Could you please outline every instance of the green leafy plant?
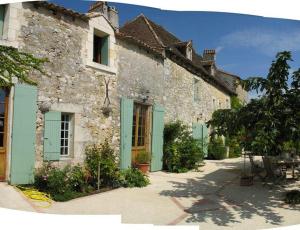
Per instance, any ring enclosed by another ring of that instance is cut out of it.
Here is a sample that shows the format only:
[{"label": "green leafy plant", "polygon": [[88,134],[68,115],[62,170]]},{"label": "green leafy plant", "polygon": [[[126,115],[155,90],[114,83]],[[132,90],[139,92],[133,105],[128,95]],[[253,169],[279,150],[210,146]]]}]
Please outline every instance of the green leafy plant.
[{"label": "green leafy plant", "polygon": [[42,64],[48,60],[45,58],[37,58],[30,54],[25,52],[21,52],[17,49],[13,47],[9,47],[0,45],[0,87],[8,87],[13,85],[12,80],[13,76],[17,78],[21,81],[33,85],[37,84],[29,78],[30,72],[34,70],[46,74],[42,69]]},{"label": "green leafy plant", "polygon": [[242,147],[240,145],[238,139],[239,141],[238,137],[226,137],[225,142],[225,146],[229,147],[229,158],[233,158],[240,157],[242,154]]},{"label": "green leafy plant", "polygon": [[120,184],[124,187],[144,187],[151,183],[147,175],[144,174],[139,170],[135,168],[128,168],[130,169],[123,170],[121,171],[120,176]]},{"label": "green leafy plant", "polygon": [[223,142],[222,138],[220,137],[213,137],[210,141],[208,147],[208,157],[211,159],[219,160],[227,158],[226,157],[226,151],[227,153],[226,147]]},{"label": "green leafy plant", "polygon": [[86,155],[85,162],[86,168],[90,175],[89,182],[93,187],[97,188],[98,178],[98,173],[100,173],[100,183],[102,187],[107,187],[105,186],[113,187],[117,186],[118,182],[119,175],[119,171],[117,163],[116,156],[113,149],[109,146],[108,140],[105,140],[105,142],[99,146],[94,145],[86,148]]},{"label": "green leafy plant", "polygon": [[150,158],[151,154],[149,152],[145,151],[142,151],[138,153],[135,159],[136,163],[141,164],[148,164],[150,162]]},{"label": "green leafy plant", "polygon": [[292,146],[295,146],[295,152],[299,155],[300,129],[300,69],[297,70],[290,74],[289,69],[290,69],[289,62],[292,60],[290,52],[284,51],[277,54],[275,59],[272,63],[267,77],[251,77],[242,81],[243,88],[249,91],[254,90],[260,93],[259,97],[253,99],[247,104],[239,108],[224,110],[219,110],[214,113],[212,119],[207,123],[214,128],[214,134],[232,137],[233,136],[239,137],[239,143],[245,150],[250,151],[256,154],[263,155],[279,156],[283,152],[287,142],[293,142]]},{"label": "green leafy plant", "polygon": [[164,145],[163,166],[165,170],[172,172],[185,172],[189,170],[198,168],[198,164],[202,161],[204,156],[202,146],[198,140],[193,139],[192,133],[187,125],[185,125],[180,121],[175,121],[177,122],[172,122],[165,125],[164,132]]}]

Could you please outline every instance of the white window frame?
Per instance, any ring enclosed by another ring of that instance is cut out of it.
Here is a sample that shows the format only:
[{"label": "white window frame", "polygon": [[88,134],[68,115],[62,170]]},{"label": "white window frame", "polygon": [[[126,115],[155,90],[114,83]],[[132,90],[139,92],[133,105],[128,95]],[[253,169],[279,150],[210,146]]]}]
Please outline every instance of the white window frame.
[{"label": "white window frame", "polygon": [[[73,150],[74,141],[73,140],[74,120],[74,114],[70,113],[66,113],[62,112],[61,115],[61,121],[60,138],[60,157],[63,158],[67,158],[72,156]],[[64,129],[63,131],[62,127],[62,123],[66,123],[63,119],[64,116],[68,116],[69,117],[68,122],[68,130]],[[65,148],[63,147],[67,147],[67,154],[62,154],[62,148]],[[67,146],[61,144],[62,140],[64,140],[64,142],[67,138]],[[68,136],[69,137],[65,138],[65,132],[68,131]],[[64,130],[64,134],[62,138],[62,133]]]}]

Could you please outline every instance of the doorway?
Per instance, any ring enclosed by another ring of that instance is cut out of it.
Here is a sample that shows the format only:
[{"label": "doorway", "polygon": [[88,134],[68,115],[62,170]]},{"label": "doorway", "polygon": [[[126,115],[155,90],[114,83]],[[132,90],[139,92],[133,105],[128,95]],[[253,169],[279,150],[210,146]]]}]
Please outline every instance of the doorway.
[{"label": "doorway", "polygon": [[6,149],[7,141],[7,132],[8,104],[8,99],[9,91],[6,89],[0,89],[0,181],[4,181],[6,178],[6,171],[7,153]]},{"label": "doorway", "polygon": [[150,106],[143,104],[138,103],[134,103],[133,113],[132,134],[132,163],[134,166],[136,157],[140,151],[148,151],[149,153],[150,133],[150,121],[151,123],[150,114]]}]

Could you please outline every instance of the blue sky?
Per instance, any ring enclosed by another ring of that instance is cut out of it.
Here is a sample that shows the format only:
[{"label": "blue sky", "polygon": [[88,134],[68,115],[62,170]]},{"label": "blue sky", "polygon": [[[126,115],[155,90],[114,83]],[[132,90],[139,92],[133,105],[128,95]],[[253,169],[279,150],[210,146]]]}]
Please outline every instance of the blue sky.
[{"label": "blue sky", "polygon": [[[108,3],[111,5],[116,6],[119,12],[120,20],[120,26],[142,13],[146,16],[172,33],[182,40],[193,40],[193,44],[198,53],[202,54],[203,49],[217,49],[217,63],[220,68],[238,75],[242,78],[246,78],[252,76],[266,76],[271,63],[278,51],[286,50],[291,51],[294,60],[291,64],[292,71],[300,67],[300,21],[268,18],[246,15],[225,13],[203,12],[191,12],[165,11],[153,8],[142,7],[128,4]],[[69,1],[63,0],[51,0],[56,3],[83,13],[87,12],[89,5],[93,2],[76,0]]]}]

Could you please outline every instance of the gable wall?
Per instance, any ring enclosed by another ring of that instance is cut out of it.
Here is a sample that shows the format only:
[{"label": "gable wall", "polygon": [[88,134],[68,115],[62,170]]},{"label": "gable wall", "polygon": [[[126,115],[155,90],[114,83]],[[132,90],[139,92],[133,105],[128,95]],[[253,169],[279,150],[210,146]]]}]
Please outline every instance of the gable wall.
[{"label": "gable wall", "polygon": [[[37,165],[42,164],[44,120],[44,116],[40,108],[45,105],[50,106],[50,110],[74,113],[74,155],[70,158],[59,163],[59,164],[82,162],[84,158],[84,150],[87,145],[101,143],[107,137],[117,151],[119,147],[119,130],[117,126],[119,117],[119,102],[116,97],[116,77],[115,73],[101,70],[88,65],[88,54],[90,51],[87,43],[90,31],[88,22],[77,19],[74,22],[71,17],[66,17],[59,19],[48,10],[44,8],[33,8],[31,4],[27,4],[23,3],[22,20],[21,28],[18,35],[18,39],[20,43],[20,50],[28,52],[38,57],[45,57],[50,60],[44,65],[44,69],[48,76],[43,75],[39,73],[33,73],[31,77],[38,82],[38,105],[36,147],[36,153]],[[110,79],[109,89],[109,93],[111,104],[113,111],[111,116],[105,117],[102,113],[102,109],[105,97],[105,86],[104,79]],[[114,38],[110,40],[114,42]]]}]

